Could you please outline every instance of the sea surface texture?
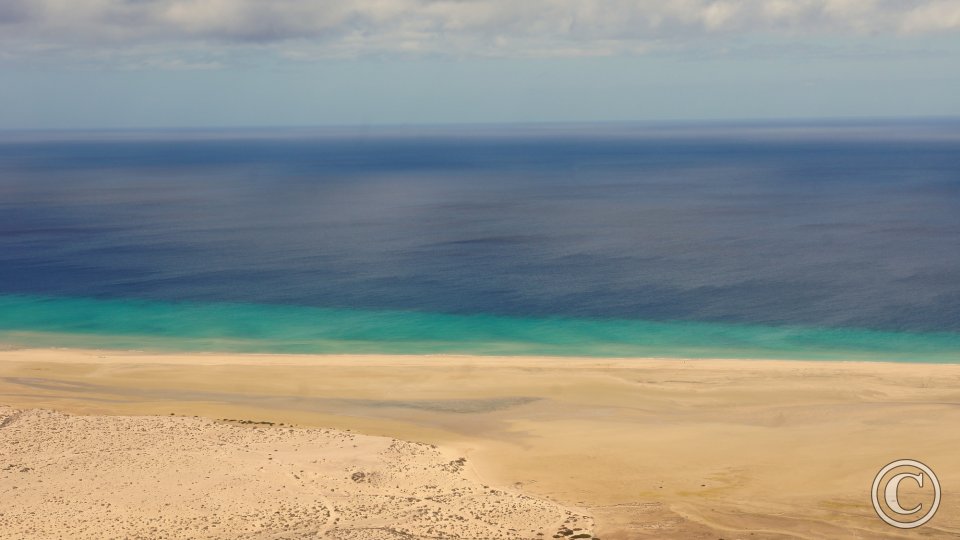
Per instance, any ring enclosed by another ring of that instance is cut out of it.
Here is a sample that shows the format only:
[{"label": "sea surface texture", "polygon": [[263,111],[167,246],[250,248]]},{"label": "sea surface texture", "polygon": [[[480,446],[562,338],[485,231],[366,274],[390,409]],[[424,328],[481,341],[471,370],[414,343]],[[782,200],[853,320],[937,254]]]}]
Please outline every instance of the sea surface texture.
[{"label": "sea surface texture", "polygon": [[872,359],[908,361],[960,361],[960,122],[934,122],[648,126],[515,126],[370,129],[0,133],[0,341],[8,346],[78,346],[173,350],[515,354]]}]

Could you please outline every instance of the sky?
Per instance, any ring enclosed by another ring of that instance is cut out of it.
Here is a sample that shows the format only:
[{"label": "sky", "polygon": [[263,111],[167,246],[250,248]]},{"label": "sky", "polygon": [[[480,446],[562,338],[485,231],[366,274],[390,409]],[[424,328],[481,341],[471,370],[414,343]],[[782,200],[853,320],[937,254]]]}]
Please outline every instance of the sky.
[{"label": "sky", "polygon": [[496,123],[932,117],[960,117],[960,0],[113,0],[0,0],[0,129],[49,129]]}]

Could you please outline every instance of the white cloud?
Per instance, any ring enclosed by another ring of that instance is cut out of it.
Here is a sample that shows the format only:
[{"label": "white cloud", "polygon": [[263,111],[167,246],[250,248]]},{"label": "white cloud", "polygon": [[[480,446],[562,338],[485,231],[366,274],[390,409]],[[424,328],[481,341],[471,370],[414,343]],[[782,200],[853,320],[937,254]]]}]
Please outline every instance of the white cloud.
[{"label": "white cloud", "polygon": [[372,54],[542,56],[570,56],[643,52],[659,47],[682,47],[689,43],[702,44],[730,35],[775,33],[799,36],[842,34],[892,35],[960,31],[960,0],[365,0],[343,1],[317,0],[0,0],[0,44],[6,57],[69,49],[106,52],[141,46],[167,45],[173,49],[267,47],[289,58],[339,57]]},{"label": "white cloud", "polygon": [[935,30],[960,30],[960,1],[950,0],[942,0],[933,2],[926,2],[910,10],[903,19],[900,27],[902,31],[914,33]]}]

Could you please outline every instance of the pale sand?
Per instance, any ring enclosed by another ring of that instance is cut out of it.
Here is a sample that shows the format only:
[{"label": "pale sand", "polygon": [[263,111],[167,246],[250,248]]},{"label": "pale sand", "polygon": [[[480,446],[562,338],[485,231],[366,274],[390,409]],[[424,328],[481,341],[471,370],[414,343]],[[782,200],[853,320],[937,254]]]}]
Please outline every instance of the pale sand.
[{"label": "pale sand", "polygon": [[385,539],[450,537],[457,538],[538,538],[565,530],[591,530],[591,520],[550,502],[480,484],[468,474],[466,460],[452,457],[428,445],[332,430],[258,426],[191,418],[148,416],[70,416],[42,409],[18,410],[0,407],[0,491],[4,503],[0,513],[0,538],[133,539],[173,538],[274,539],[282,538]]},{"label": "pale sand", "polygon": [[[379,468],[397,479],[392,494],[422,499],[426,475],[441,477],[470,493],[446,511],[483,515],[482,506],[500,512],[486,531],[467,533],[477,538],[520,537],[542,529],[548,539],[571,511],[587,531],[607,540],[634,538],[936,538],[960,536],[960,365],[927,365],[772,361],[368,356],[173,355],[71,350],[33,350],[0,352],[0,403],[19,409],[44,408],[85,415],[175,415],[294,423],[296,432],[231,425],[193,418],[71,419],[47,412],[30,412],[0,430],[0,474],[0,538],[12,512],[38,527],[52,511],[64,523],[110,528],[120,523],[179,524],[218,519],[223,527],[249,526],[246,517],[263,509],[319,521],[328,505],[309,501],[315,488],[361,494],[369,486],[349,480],[346,471]],[[943,487],[943,502],[934,519],[919,530],[901,531],[882,523],[870,505],[870,484],[880,467],[901,457],[921,460],[935,470]],[[125,511],[112,515],[103,507],[80,508],[53,499],[39,500],[43,492],[29,475],[41,475],[43,489],[71,501],[108,464],[112,480],[104,479]],[[364,520],[383,511],[389,524],[426,536],[411,506],[366,510]],[[357,449],[331,449],[350,434],[300,429],[308,426],[354,430],[369,435],[439,445],[438,449],[364,437]],[[105,435],[124,421],[164,426],[131,440]],[[181,467],[196,460],[196,471],[219,471],[217,483],[204,483],[197,472],[173,474],[164,464],[168,458]],[[80,446],[78,426],[52,434],[51,425],[80,425],[93,422],[99,435]],[[220,491],[212,497],[217,513],[186,506],[199,491]],[[150,473],[124,490],[116,479],[141,466]],[[217,446],[223,437],[259,447],[252,453]],[[274,472],[260,471],[267,449],[281,457]],[[62,471],[72,458],[85,475],[83,484]],[[463,472],[443,470],[459,455],[468,458]],[[162,490],[143,492],[151,475],[161,477]],[[392,443],[408,450],[386,459],[381,450]],[[400,470],[413,462],[427,468],[422,477]],[[27,416],[37,428],[8,435]],[[331,460],[331,468],[301,466],[317,459]],[[315,475],[298,479],[286,475],[301,468]],[[23,474],[6,464],[36,463]],[[115,450],[95,452],[101,438]],[[486,497],[481,485],[488,485],[501,493]],[[389,538],[383,530],[370,529],[370,537]],[[351,511],[373,504],[358,498]],[[14,453],[9,440],[26,441]],[[172,507],[156,507],[160,500],[179,503]],[[138,456],[119,461],[110,455]]]}]

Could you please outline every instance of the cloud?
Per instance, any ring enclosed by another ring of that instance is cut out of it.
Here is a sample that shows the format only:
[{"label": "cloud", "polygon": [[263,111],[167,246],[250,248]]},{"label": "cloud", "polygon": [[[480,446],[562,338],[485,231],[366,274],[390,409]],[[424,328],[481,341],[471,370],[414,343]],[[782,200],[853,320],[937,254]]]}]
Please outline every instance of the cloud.
[{"label": "cloud", "polygon": [[389,54],[412,55],[575,56],[598,54],[638,53],[658,48],[701,46],[726,37],[747,34],[785,34],[790,36],[912,34],[960,31],[960,0],[364,0],[342,1],[320,0],[0,0],[0,43],[7,57],[60,50],[105,51],[165,44],[173,48],[235,49],[245,47],[273,48],[286,58],[334,57]]},{"label": "cloud", "polygon": [[26,22],[31,14],[30,4],[25,0],[6,0],[0,3],[0,28],[7,25]]},{"label": "cloud", "polygon": [[960,29],[960,1],[950,0],[930,2],[916,7],[907,14],[901,25],[903,30],[911,32],[922,32],[934,30],[939,30],[943,31]]}]

